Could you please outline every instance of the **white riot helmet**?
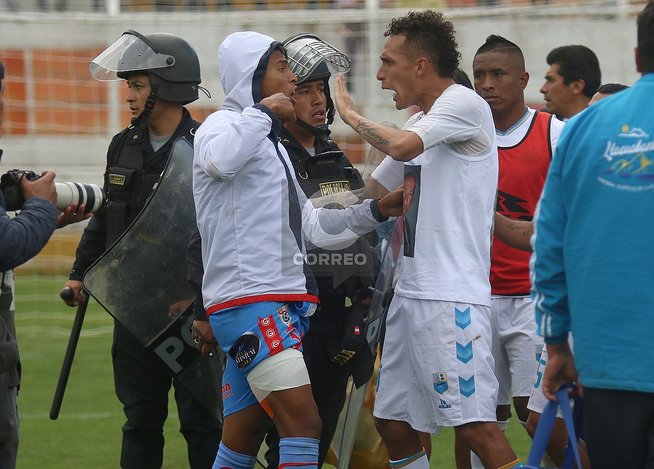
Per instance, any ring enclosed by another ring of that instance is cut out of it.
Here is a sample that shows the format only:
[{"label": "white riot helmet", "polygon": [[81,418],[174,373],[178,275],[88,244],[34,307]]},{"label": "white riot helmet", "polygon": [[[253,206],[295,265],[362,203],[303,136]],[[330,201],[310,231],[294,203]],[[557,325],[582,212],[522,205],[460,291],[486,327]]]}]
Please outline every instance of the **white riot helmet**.
[{"label": "white riot helmet", "polygon": [[296,76],[298,85],[310,81],[323,80],[325,84],[325,95],[327,99],[327,125],[332,124],[335,113],[334,104],[330,94],[329,79],[332,74],[342,72],[347,73],[350,69],[351,62],[349,57],[330,44],[322,40],[317,35],[302,33],[287,38],[282,44],[286,50],[290,69]]}]

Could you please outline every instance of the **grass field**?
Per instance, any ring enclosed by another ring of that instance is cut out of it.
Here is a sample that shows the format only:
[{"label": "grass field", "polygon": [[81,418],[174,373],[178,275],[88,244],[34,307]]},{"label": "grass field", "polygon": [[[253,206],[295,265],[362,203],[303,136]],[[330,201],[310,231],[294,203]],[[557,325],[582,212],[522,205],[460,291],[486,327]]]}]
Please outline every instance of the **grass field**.
[{"label": "grass field", "polygon": [[[23,368],[23,380],[19,398],[19,410],[21,421],[21,439],[17,469],[39,469],[45,467],[52,469],[107,469],[119,467],[121,427],[124,422],[122,410],[114,394],[110,352],[113,322],[110,316],[92,301],[89,307],[59,418],[54,421],[49,418],[50,409],[75,312],[58,300],[58,293],[67,278],[61,275],[32,275],[19,270],[16,280],[17,287],[16,324]],[[164,469],[188,469],[184,440],[178,430],[178,422],[173,399],[165,431],[166,444]],[[447,431],[432,439],[433,449],[430,467],[447,469],[455,467],[453,455],[453,432]],[[506,434],[518,455],[525,461],[530,444],[525,431],[512,419]]]}]

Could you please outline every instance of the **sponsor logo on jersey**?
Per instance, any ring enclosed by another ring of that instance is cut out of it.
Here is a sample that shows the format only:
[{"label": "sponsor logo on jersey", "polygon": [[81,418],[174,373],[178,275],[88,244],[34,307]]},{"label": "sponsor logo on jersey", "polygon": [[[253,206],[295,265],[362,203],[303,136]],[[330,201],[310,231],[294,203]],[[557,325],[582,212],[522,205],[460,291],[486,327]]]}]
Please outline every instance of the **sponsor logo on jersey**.
[{"label": "sponsor logo on jersey", "polygon": [[291,326],[291,319],[290,315],[288,311],[288,305],[286,304],[278,308],[277,312],[281,321],[287,326]]},{"label": "sponsor logo on jersey", "polygon": [[441,409],[451,409],[452,407],[452,405],[447,401],[443,399],[439,399],[439,403],[438,407]]},{"label": "sponsor logo on jersey", "polygon": [[224,400],[232,396],[233,392],[232,393],[232,388],[230,383],[227,383],[221,386],[222,392],[222,399]]},{"label": "sponsor logo on jersey", "polygon": [[245,368],[253,361],[260,349],[260,340],[253,332],[246,332],[241,336],[229,350],[229,354],[239,367],[240,368]]},{"label": "sponsor logo on jersey", "polygon": [[340,193],[350,191],[351,187],[349,181],[345,180],[340,181],[335,181],[320,183],[319,185],[321,196],[326,196]]},{"label": "sponsor logo on jersey", "polygon": [[447,391],[448,387],[447,374],[444,372],[437,372],[433,374],[433,386],[436,392],[443,395]]}]

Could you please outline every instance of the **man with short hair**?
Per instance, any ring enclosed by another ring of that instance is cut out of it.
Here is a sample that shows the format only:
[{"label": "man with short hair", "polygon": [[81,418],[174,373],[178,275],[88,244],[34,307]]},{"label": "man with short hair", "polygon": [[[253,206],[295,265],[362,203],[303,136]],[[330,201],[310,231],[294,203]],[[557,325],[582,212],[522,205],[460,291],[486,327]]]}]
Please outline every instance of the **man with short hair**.
[{"label": "man with short hair", "polygon": [[[651,373],[654,353],[651,343],[651,332],[654,325],[654,291],[641,282],[650,277],[654,258],[654,246],[649,220],[654,200],[651,163],[654,159],[654,4],[651,0],[637,17],[636,69],[643,75],[632,87],[594,105],[567,123],[549,172],[535,222],[534,251],[532,259],[533,295],[539,332],[546,342],[549,358],[543,377],[543,392],[551,400],[560,386],[567,383],[575,384],[583,395],[584,409],[583,435],[593,469],[624,467],[648,467],[654,459],[651,437],[654,432],[654,380]],[[574,335],[574,358],[568,340],[569,334]]]},{"label": "man with short hair", "polygon": [[396,91],[393,97],[397,110],[417,106],[420,110],[400,129],[386,127],[363,117],[356,110],[341,75],[336,82],[336,104],[341,118],[373,146],[388,156],[372,175],[378,182],[389,189],[401,185],[405,179],[415,179],[416,183],[409,209],[404,218],[411,231],[405,234],[404,252],[394,296],[388,312],[375,408],[376,425],[389,451],[391,467],[428,468],[429,464],[419,439],[419,432],[437,433],[443,425],[454,427],[456,435],[469,445],[487,467],[518,467],[522,465],[497,425],[495,412],[498,383],[493,371],[489,273],[491,230],[497,184],[497,152],[492,114],[487,104],[473,91],[453,82],[459,59],[453,25],[439,12],[427,10],[392,20],[388,28],[377,77],[383,88]]},{"label": "man with short hair", "polygon": [[611,95],[629,88],[629,86],[624,84],[616,83],[607,83],[599,86],[596,92],[593,96],[589,102],[589,106]]},{"label": "man with short hair", "polygon": [[[473,60],[473,79],[476,91],[489,105],[493,114],[499,157],[499,173],[497,203],[497,212],[512,219],[531,220],[540,197],[549,165],[564,124],[551,114],[533,110],[525,105],[524,92],[529,80],[522,51],[516,44],[499,35],[490,35],[476,53]],[[533,315],[533,307],[530,296],[529,263],[530,254],[514,248],[494,236],[492,247],[490,282],[492,291],[491,310],[493,333],[493,356],[495,360],[495,373],[499,382],[497,417],[500,428],[504,431],[511,415],[511,397],[519,421],[526,426],[528,415],[527,406],[543,340],[537,335]]]},{"label": "man with short hair", "polygon": [[568,119],[585,109],[601,82],[601,72],[598,58],[592,50],[582,45],[567,45],[553,49],[547,56],[547,63],[550,67],[545,75],[545,81],[540,90],[544,97],[546,110],[563,120]]}]

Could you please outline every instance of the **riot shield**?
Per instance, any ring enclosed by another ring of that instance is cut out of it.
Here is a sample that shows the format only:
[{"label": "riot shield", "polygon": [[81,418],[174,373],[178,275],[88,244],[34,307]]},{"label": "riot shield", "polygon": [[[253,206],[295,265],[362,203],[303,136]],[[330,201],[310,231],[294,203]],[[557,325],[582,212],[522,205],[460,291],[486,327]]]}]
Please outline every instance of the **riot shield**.
[{"label": "riot shield", "polygon": [[169,159],[155,190],[140,213],[121,236],[86,272],[83,279],[84,286],[98,303],[148,349],[154,352],[174,375],[209,409],[215,412],[222,404],[220,397],[221,370],[208,357],[201,357],[191,336],[190,329],[193,319],[192,306],[194,296],[187,283],[186,252],[190,237],[196,225],[192,187],[193,148],[189,142],[181,138],[174,141]]},{"label": "riot shield", "polygon": [[[346,401],[340,415],[336,433],[331,445],[337,460],[336,464],[338,469],[382,468],[387,466],[387,455],[380,438],[375,430],[372,415],[376,377],[376,372],[367,384],[357,389],[351,379],[349,380]],[[402,219],[392,220],[392,225],[381,242],[382,258],[365,326],[365,337],[374,355],[377,351],[387,311],[393,295],[393,289],[396,279],[397,265],[402,242]]]}]

